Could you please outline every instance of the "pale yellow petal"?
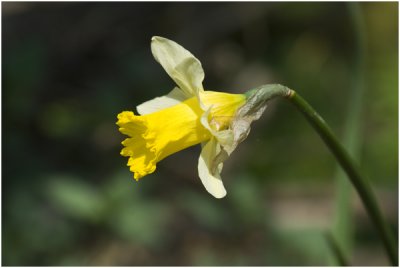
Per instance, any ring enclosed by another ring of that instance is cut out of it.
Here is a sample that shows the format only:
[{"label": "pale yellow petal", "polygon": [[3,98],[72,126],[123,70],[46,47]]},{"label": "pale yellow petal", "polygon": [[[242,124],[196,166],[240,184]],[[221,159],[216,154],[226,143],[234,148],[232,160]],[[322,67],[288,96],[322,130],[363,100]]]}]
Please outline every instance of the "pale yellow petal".
[{"label": "pale yellow petal", "polygon": [[209,120],[211,111],[213,108],[213,106],[210,106],[206,112],[201,116],[200,121],[203,126],[212,134],[222,146],[226,146],[230,145],[233,141],[233,131],[229,129],[222,130],[218,130],[218,128],[214,125],[210,125]]},{"label": "pale yellow petal", "polygon": [[192,97],[197,95],[199,91],[203,91],[202,81],[204,80],[204,72],[202,67],[200,61],[184,48],[175,42],[165,38],[157,36],[153,36],[151,44],[151,49],[154,57],[162,66],[168,74],[176,83],[188,98]]},{"label": "pale yellow petal", "polygon": [[216,140],[213,138],[205,144],[202,149],[201,154],[199,158],[198,167],[199,176],[204,186],[208,192],[212,195],[217,198],[222,198],[226,195],[226,191],[223,184],[220,174],[223,164],[221,163],[216,167],[213,166],[216,157],[220,151],[220,146]]},{"label": "pale yellow petal", "polygon": [[173,106],[182,102],[186,100],[187,99],[186,95],[178,88],[176,86],[173,90],[166,95],[165,96],[157,97],[151,100],[145,102],[137,106],[136,108],[139,114],[142,115],[148,114]]}]

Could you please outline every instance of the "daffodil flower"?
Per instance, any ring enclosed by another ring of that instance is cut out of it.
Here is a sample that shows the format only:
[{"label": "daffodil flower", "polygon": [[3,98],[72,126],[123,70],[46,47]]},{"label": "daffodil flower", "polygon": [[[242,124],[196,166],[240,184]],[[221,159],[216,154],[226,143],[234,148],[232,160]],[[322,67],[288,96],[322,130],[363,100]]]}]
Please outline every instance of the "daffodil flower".
[{"label": "daffodil flower", "polygon": [[121,151],[121,155],[129,157],[128,164],[136,180],[155,171],[158,162],[170,155],[184,149],[197,144],[201,144],[202,148],[198,163],[198,170],[199,176],[206,190],[216,198],[221,198],[225,196],[226,192],[220,176],[223,163],[241,141],[247,137],[251,122],[259,117],[266,106],[256,104],[246,94],[233,94],[211,91],[205,91],[202,84],[204,77],[204,72],[199,60],[188,51],[178,44],[168,39],[156,36],[152,38],[151,49],[154,57],[178,86],[166,95],[150,100],[136,107],[140,115],[136,115],[131,111],[125,111],[119,114],[117,124],[121,133],[130,136],[121,143],[125,146]]}]

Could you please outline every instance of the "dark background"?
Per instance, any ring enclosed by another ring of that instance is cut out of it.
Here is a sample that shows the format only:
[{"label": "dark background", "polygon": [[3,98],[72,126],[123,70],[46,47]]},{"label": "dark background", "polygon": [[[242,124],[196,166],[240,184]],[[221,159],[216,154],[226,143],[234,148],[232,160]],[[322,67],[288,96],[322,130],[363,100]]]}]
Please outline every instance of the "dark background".
[{"label": "dark background", "polygon": [[[136,105],[170,91],[175,85],[151,55],[150,40],[153,35],[164,36],[179,43],[199,58],[205,71],[204,89],[240,93],[266,83],[281,83],[298,91],[318,110],[339,137],[343,137],[346,123],[357,128],[355,156],[363,171],[371,181],[385,215],[396,233],[398,219],[398,3],[342,3],[142,3],[138,2],[102,3],[21,3],[5,2],[2,6],[2,265],[326,265],[336,264],[323,234],[334,227],[338,213],[350,211],[347,224],[338,229],[345,237],[343,245],[352,265],[388,265],[380,242],[355,193],[351,191],[350,201],[343,206],[337,206],[343,198],[339,193],[350,186],[338,186],[335,160],[301,115],[284,100],[273,101],[260,120],[254,123],[251,134],[226,163],[222,174],[228,194],[223,200],[215,199],[205,191],[197,175],[198,146],[182,151],[160,162],[155,173],[135,182],[126,165],[127,159],[119,155],[123,138],[115,124],[117,114],[124,110],[134,110]],[[358,10],[364,27],[354,27],[351,10]],[[360,117],[351,119],[350,111],[358,100],[361,104]],[[352,92],[361,87],[364,91],[364,98],[352,97]],[[358,66],[360,46],[365,48],[364,63]],[[360,31],[366,36],[361,45],[356,41]]]}]

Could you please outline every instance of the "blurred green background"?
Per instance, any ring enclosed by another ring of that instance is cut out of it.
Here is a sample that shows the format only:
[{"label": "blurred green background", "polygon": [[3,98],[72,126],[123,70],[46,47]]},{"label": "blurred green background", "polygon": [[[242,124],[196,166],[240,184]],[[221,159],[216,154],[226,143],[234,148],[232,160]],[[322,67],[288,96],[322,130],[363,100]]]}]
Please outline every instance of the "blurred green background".
[{"label": "blurred green background", "polygon": [[[160,162],[156,172],[136,182],[126,166],[127,159],[119,155],[123,137],[115,124],[117,114],[124,110],[134,110],[137,104],[169,92],[175,85],[151,55],[150,40],[155,34],[177,41],[201,60],[206,76],[204,84],[205,89],[239,93],[267,83],[280,83],[295,89],[315,107],[339,136],[343,137],[349,116],[348,108],[355,101],[351,95],[359,85],[365,85],[360,118],[349,124],[359,127],[357,159],[370,180],[386,217],[397,235],[398,212],[398,3],[370,2],[358,5],[365,31],[363,73],[357,75],[357,31],[363,31],[354,27],[348,3],[141,3],[131,2],[109,3],[24,3],[2,2],[2,143],[3,147],[2,214],[2,265],[11,265],[329,265],[335,263],[323,234],[334,227],[337,213],[338,192],[335,161],[319,138],[296,110],[283,100],[272,101],[260,121],[254,122],[251,134],[226,163],[222,174],[228,194],[223,200],[215,199],[205,191],[197,175],[198,146],[182,151]],[[347,206],[351,213],[348,258],[353,265],[388,265],[381,244],[356,195],[352,192]]]}]

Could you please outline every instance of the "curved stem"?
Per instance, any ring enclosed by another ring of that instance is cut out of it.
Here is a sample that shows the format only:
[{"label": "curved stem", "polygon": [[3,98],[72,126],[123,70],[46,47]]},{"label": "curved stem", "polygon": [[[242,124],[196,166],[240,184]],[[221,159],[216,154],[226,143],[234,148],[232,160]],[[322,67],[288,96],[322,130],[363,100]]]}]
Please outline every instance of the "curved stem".
[{"label": "curved stem", "polygon": [[360,171],[344,148],[339,142],[329,127],[316,111],[298,94],[294,91],[290,89],[290,94],[286,95],[287,99],[298,108],[301,113],[303,114],[319,135],[336,158],[339,163],[346,173],[359,195],[371,220],[374,224],[383,243],[389,258],[392,265],[397,266],[398,262],[398,257],[395,242],[379,208],[378,205],[368,181],[363,178]]}]

